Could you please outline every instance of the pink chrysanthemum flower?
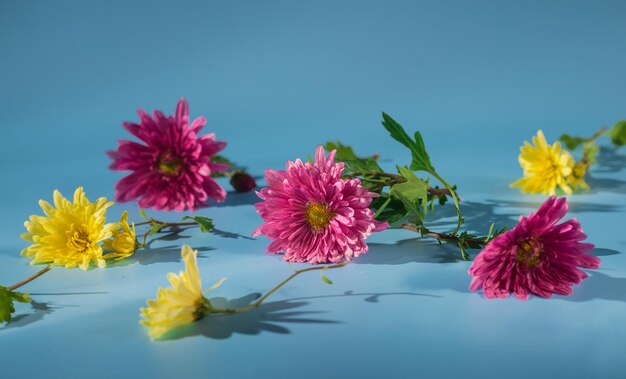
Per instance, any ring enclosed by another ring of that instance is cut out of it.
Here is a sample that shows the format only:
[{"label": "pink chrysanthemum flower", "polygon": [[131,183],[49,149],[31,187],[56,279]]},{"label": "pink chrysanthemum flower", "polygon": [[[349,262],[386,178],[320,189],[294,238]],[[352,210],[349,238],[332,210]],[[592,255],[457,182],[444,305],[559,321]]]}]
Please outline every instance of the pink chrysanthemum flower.
[{"label": "pink chrysanthemum flower", "polygon": [[476,291],[483,287],[486,298],[506,298],[512,293],[521,300],[527,300],[530,293],[547,298],[554,294],[569,295],[573,292],[571,286],[579,283],[589,275],[578,268],[599,268],[600,259],[587,253],[594,249],[594,244],[579,242],[586,238],[578,221],[574,219],[556,225],[564,216],[569,208],[565,198],[557,198],[553,196],[547,199],[536,212],[527,217],[521,216],[517,226],[495,238],[478,254],[468,273],[473,276],[469,290]]},{"label": "pink chrysanthemum flower", "polygon": [[268,253],[285,252],[284,260],[295,262],[325,263],[346,261],[367,252],[368,247],[364,241],[372,232],[385,229],[388,225],[374,220],[374,212],[368,208],[376,194],[363,188],[359,179],[341,179],[344,163],[334,163],[335,150],[326,159],[324,149],[320,146],[316,150],[314,163],[304,163],[299,159],[294,162],[289,161],[286,166],[286,171],[266,170],[265,179],[269,186],[256,194],[265,201],[255,204],[258,213],[266,222],[255,230],[254,237],[263,234],[273,240],[266,249]]},{"label": "pink chrysanthemum flower", "polygon": [[204,205],[208,198],[221,203],[225,200],[226,192],[211,176],[212,172],[225,171],[229,166],[212,162],[211,157],[226,147],[226,142],[216,141],[213,133],[198,137],[197,133],[205,126],[206,118],[200,117],[189,124],[187,99],[179,99],[174,116],[166,116],[161,111],[155,110],[152,118],[145,110],[139,109],[140,124],[124,122],[123,126],[146,145],[128,140],[119,140],[117,151],[111,151],[107,154],[114,160],[109,169],[117,171],[133,171],[116,184],[116,201],[125,202],[139,199],[138,203],[140,207],[167,211],[171,210],[182,211],[186,209],[193,210]]}]

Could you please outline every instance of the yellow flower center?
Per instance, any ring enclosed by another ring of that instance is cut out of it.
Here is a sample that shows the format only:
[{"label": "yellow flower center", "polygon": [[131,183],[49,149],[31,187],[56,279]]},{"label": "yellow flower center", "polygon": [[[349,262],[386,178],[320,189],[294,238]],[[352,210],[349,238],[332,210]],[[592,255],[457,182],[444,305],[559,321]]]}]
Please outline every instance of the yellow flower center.
[{"label": "yellow flower center", "polygon": [[575,178],[580,179],[585,177],[587,166],[583,163],[576,163],[572,171],[572,174]]},{"label": "yellow flower center", "polygon": [[516,263],[523,264],[527,267],[534,267],[540,263],[540,257],[543,250],[543,245],[534,238],[531,238],[518,243],[516,251],[517,255]]},{"label": "yellow flower center", "polygon": [[67,241],[67,247],[74,251],[82,252],[96,244],[90,240],[89,233],[84,226],[78,226],[72,223],[70,230],[66,231]]},{"label": "yellow flower center", "polygon": [[180,174],[183,168],[183,163],[181,157],[169,150],[159,156],[157,161],[158,169],[163,173],[174,175]]},{"label": "yellow flower center", "polygon": [[318,203],[309,203],[306,207],[306,215],[305,217],[307,222],[313,230],[319,230],[324,229],[328,225],[335,215],[335,212],[328,209],[326,205]]}]

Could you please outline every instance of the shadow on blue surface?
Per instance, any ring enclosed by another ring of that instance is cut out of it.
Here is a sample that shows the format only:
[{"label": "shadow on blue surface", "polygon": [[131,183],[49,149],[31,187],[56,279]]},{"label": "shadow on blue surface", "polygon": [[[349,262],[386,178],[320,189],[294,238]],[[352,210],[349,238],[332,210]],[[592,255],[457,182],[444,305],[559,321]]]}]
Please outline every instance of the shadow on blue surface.
[{"label": "shadow on blue surface", "polygon": [[[14,316],[10,322],[3,327],[0,327],[0,331],[22,327],[26,326],[41,320],[47,315],[52,314],[55,310],[67,307],[75,307],[71,305],[56,305],[52,302],[40,302],[32,300],[30,304],[33,311],[32,313],[21,314]],[[107,294],[109,292],[69,292],[67,293],[31,293],[30,296],[42,296],[87,295]]]},{"label": "shadow on blue surface", "polygon": [[559,299],[574,302],[580,302],[599,299],[604,300],[626,302],[626,278],[612,277],[597,271],[589,272],[590,276],[584,280],[582,284],[574,288],[574,293],[569,296],[558,296]]},{"label": "shadow on blue surface", "polygon": [[234,239],[240,239],[255,240],[254,238],[240,234],[221,230],[217,229],[214,228],[211,232],[213,234],[223,238]]},{"label": "shadow on blue surface", "polygon": [[[282,334],[291,334],[290,330],[279,323],[328,324],[338,324],[338,321],[314,318],[310,316],[324,312],[314,311],[296,311],[292,310],[309,304],[303,301],[282,300],[263,304],[257,308],[241,314],[207,317],[191,324],[179,328],[167,334],[163,339],[168,340],[173,340],[196,336],[202,336],[214,339],[224,339],[229,338],[234,334],[256,335],[264,331]],[[261,296],[257,292],[231,301],[224,298],[214,298],[210,299],[213,306],[221,308],[237,308],[245,306]]]},{"label": "shadow on blue surface", "polygon": [[[304,297],[265,303],[257,308],[241,314],[207,317],[192,324],[181,327],[167,334],[163,339],[168,340],[182,339],[186,337],[201,336],[214,339],[226,339],[237,333],[249,335],[257,335],[264,331],[282,334],[291,334],[290,330],[280,323],[320,324],[339,324],[339,321],[314,318],[310,316],[325,313],[320,311],[293,311],[310,303],[304,300],[328,298],[363,297],[365,302],[378,303],[380,298],[386,296],[420,296],[437,298],[440,296],[410,292],[366,293],[356,293],[352,291],[347,291],[342,294]],[[259,293],[252,293],[241,298],[230,300],[220,297],[209,299],[215,308],[238,308],[246,306],[261,296]]]},{"label": "shadow on blue surface", "polygon": [[436,241],[416,238],[398,241],[396,244],[388,244],[370,243],[368,253],[355,258],[354,263],[359,264],[391,265],[400,265],[410,263],[451,263],[461,260],[461,256],[459,252],[438,245]]},{"label": "shadow on blue surface", "polygon": [[12,329],[26,326],[38,321],[42,320],[45,316],[51,314],[57,309],[62,308],[59,306],[54,306],[47,302],[37,302],[33,300],[30,304],[33,310],[33,313],[21,314],[13,317],[10,322],[0,329],[0,331]]},{"label": "shadow on blue surface", "polygon": [[600,173],[615,173],[620,171],[626,168],[626,155],[619,153],[620,149],[616,148],[606,147],[604,146],[600,148],[600,151],[596,158],[597,160],[597,164],[593,171]]},{"label": "shadow on blue surface", "polygon": [[234,191],[229,191],[225,201],[221,203],[216,203],[214,202],[210,203],[209,207],[232,207],[246,205],[252,205],[262,200],[254,193],[263,187],[257,187],[256,189],[248,192],[242,193]]}]

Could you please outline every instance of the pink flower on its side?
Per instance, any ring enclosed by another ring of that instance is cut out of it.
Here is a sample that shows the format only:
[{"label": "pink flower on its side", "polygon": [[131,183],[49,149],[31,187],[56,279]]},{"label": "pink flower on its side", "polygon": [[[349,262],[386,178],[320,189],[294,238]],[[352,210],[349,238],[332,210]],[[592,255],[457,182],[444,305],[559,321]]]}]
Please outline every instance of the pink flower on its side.
[{"label": "pink flower on its side", "polygon": [[167,211],[171,210],[182,211],[187,209],[192,210],[204,205],[209,198],[220,203],[225,200],[226,192],[211,176],[212,172],[226,171],[228,165],[211,162],[211,157],[226,147],[226,142],[216,141],[213,133],[198,137],[197,134],[204,126],[207,120],[202,116],[189,123],[187,99],[179,99],[174,116],[166,116],[160,111],[154,111],[152,118],[145,110],[139,109],[140,124],[124,122],[123,126],[144,144],[128,140],[120,140],[116,151],[106,153],[114,160],[109,169],[116,171],[132,171],[116,184],[116,201],[123,202],[137,200],[140,207]]},{"label": "pink flower on its side", "polygon": [[587,238],[578,221],[574,219],[555,225],[567,214],[568,206],[565,198],[558,199],[553,196],[546,200],[536,212],[527,217],[521,216],[518,225],[497,237],[486,246],[477,256],[469,271],[472,278],[470,290],[475,291],[483,287],[486,298],[506,298],[512,293],[521,300],[526,300],[531,293],[548,299],[552,294],[571,295],[573,285],[581,283],[588,275],[578,268],[597,269],[600,264],[600,259],[587,253],[595,249],[593,244],[579,242]]},{"label": "pink flower on its side", "polygon": [[364,241],[372,232],[384,230],[389,224],[373,220],[374,212],[368,208],[376,194],[363,188],[359,179],[341,179],[344,163],[334,163],[335,150],[326,159],[324,149],[320,146],[316,150],[314,163],[304,163],[299,159],[294,162],[289,161],[286,166],[286,170],[265,170],[265,179],[269,186],[256,193],[264,201],[256,204],[257,212],[266,222],[255,230],[254,236],[265,235],[274,241],[266,248],[268,253],[285,252],[284,260],[295,262],[309,262],[315,264],[348,260],[367,252],[368,247]]}]

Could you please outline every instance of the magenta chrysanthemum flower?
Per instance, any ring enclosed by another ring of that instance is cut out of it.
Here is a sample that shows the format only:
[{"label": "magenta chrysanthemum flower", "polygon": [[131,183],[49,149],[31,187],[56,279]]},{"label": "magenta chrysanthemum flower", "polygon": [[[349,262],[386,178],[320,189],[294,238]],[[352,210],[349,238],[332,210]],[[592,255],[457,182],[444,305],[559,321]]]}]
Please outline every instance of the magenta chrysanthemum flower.
[{"label": "magenta chrysanthemum flower", "polygon": [[199,117],[189,124],[187,99],[179,99],[174,116],[165,116],[161,111],[155,110],[152,118],[145,110],[139,109],[140,124],[124,122],[123,126],[132,134],[146,144],[120,139],[117,151],[111,151],[107,154],[114,160],[109,169],[117,171],[133,171],[116,184],[116,201],[125,202],[139,199],[138,203],[140,207],[167,211],[171,210],[182,211],[186,209],[193,210],[204,205],[208,198],[221,203],[225,200],[226,192],[211,176],[212,172],[225,171],[229,166],[211,162],[211,157],[226,147],[226,142],[216,141],[213,133],[198,137],[197,133],[205,126],[206,118]]},{"label": "magenta chrysanthemum flower", "polygon": [[326,159],[324,149],[320,146],[316,150],[314,163],[304,163],[299,159],[294,162],[289,161],[286,166],[286,170],[265,170],[265,179],[269,186],[256,194],[265,201],[255,204],[258,213],[266,222],[255,230],[254,237],[263,234],[273,240],[266,249],[268,253],[285,252],[284,260],[295,262],[326,263],[347,260],[367,252],[368,247],[364,241],[372,232],[385,229],[388,225],[374,220],[374,212],[368,208],[376,194],[363,188],[359,179],[341,179],[344,163],[334,163],[335,150]]},{"label": "magenta chrysanthemum flower", "polygon": [[521,300],[526,300],[531,293],[541,297],[549,298],[554,294],[569,295],[573,292],[571,286],[579,283],[589,275],[578,268],[599,268],[600,259],[587,253],[594,249],[594,244],[579,242],[586,238],[578,221],[574,219],[556,225],[564,216],[569,208],[564,197],[559,199],[553,196],[547,199],[536,212],[527,217],[521,216],[517,226],[495,238],[478,254],[468,273],[473,276],[469,290],[476,291],[483,287],[486,298],[506,298],[512,293]]}]

